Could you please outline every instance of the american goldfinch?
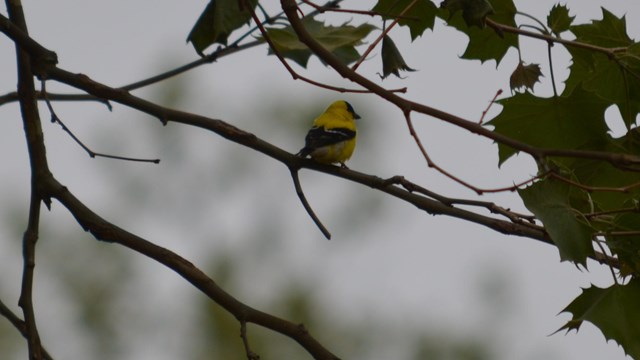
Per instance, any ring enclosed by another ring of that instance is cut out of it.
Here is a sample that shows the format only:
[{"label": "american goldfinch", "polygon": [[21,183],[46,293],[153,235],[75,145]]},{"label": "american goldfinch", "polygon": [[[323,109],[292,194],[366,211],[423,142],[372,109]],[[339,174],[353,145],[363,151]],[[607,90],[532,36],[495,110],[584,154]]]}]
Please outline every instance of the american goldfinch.
[{"label": "american goldfinch", "polygon": [[343,100],[339,100],[332,103],[325,111],[325,112],[315,119],[312,127],[307,134],[305,140],[305,146],[299,151],[297,155],[303,157],[310,155],[312,159],[325,164],[339,163],[344,168],[346,168],[345,162],[351,157],[356,145],[357,134],[356,129],[355,119],[360,119],[360,117],[349,103]]}]

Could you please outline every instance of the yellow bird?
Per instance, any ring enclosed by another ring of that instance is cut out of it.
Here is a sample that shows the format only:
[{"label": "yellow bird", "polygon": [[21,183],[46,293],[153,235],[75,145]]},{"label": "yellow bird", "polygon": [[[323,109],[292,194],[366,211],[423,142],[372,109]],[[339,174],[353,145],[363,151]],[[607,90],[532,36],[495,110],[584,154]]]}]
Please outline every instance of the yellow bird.
[{"label": "yellow bird", "polygon": [[355,119],[360,119],[360,117],[349,103],[343,100],[339,100],[332,103],[325,111],[325,112],[315,119],[312,127],[307,134],[305,140],[305,146],[299,151],[297,155],[303,157],[310,155],[312,159],[321,163],[328,164],[339,163],[343,168],[347,168],[344,162],[348,160],[352,155],[356,145],[357,133]]}]

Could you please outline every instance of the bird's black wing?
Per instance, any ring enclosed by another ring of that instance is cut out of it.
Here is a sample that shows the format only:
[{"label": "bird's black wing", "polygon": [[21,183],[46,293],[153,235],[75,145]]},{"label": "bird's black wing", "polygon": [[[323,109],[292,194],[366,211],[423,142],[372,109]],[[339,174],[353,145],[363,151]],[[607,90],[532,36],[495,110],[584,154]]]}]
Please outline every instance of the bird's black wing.
[{"label": "bird's black wing", "polygon": [[345,128],[338,128],[326,129],[323,127],[314,127],[310,129],[305,138],[305,146],[298,154],[303,157],[309,154],[314,150],[322,147],[331,145],[352,139],[356,136],[356,131]]}]

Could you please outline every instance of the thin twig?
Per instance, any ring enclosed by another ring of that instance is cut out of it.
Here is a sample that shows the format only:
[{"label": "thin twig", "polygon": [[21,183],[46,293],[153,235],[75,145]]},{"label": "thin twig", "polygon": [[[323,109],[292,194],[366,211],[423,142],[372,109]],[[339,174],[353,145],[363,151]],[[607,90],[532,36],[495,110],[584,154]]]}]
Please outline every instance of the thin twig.
[{"label": "thin twig", "polygon": [[383,30],[383,31],[365,51],[359,59],[351,68],[352,71],[356,72],[358,68],[362,63],[368,56],[382,39],[397,25],[401,17],[416,4],[418,0],[414,0],[409,4],[400,12],[399,16],[395,18],[391,24]]},{"label": "thin twig", "polygon": [[259,360],[260,356],[256,353],[251,350],[249,343],[247,332],[247,326],[246,321],[241,320],[240,323],[240,336],[243,342],[244,347],[246,355],[248,360]]},{"label": "thin twig", "polygon": [[496,101],[499,95],[500,96],[503,92],[503,90],[502,89],[498,89],[498,90],[488,105],[486,109],[482,112],[481,117],[478,123],[480,125],[482,125],[484,123],[484,119],[486,116],[486,115],[492,106]]},{"label": "thin twig", "polygon": [[306,211],[319,229],[328,240],[332,239],[331,238],[331,234],[323,224],[312,209],[305,196],[301,186],[298,174],[298,168],[289,167],[290,171],[293,180],[296,193],[298,196]]},{"label": "thin twig", "polygon": [[415,142],[427,163],[430,168],[433,168],[445,176],[454,181],[466,187],[475,191],[479,195],[483,194],[471,184],[453,175],[447,171],[440,167],[434,162],[433,162],[428,154],[414,128],[409,111],[406,111],[404,114],[405,118],[410,134],[414,138],[414,142]]},{"label": "thin twig", "polygon": [[552,47],[553,43],[548,43],[547,45],[547,49],[549,66],[552,88],[553,89],[554,97],[558,97],[558,94],[556,86],[555,76],[553,66],[552,51]]},{"label": "thin twig", "polygon": [[[25,322],[21,319],[14,313],[0,300],[0,314],[4,317],[20,332],[22,336],[26,339],[28,338],[28,334],[26,328]],[[41,348],[42,358],[45,360],[53,360],[53,358],[44,347],[43,348],[41,344]]]},{"label": "thin twig", "polygon": [[594,233],[594,235],[599,236],[611,236],[632,237],[639,236],[640,234],[640,230],[631,230],[627,231],[610,231],[602,232],[602,231]]},{"label": "thin twig", "polygon": [[[89,101],[96,101],[102,103],[107,106],[108,110],[112,112],[112,106],[107,100],[98,98],[87,94],[62,94],[50,93],[47,95],[50,101],[70,101],[74,102]],[[18,93],[14,91],[15,92],[10,92],[4,95],[0,96],[0,106],[10,103],[18,101]],[[44,98],[40,92],[36,90],[36,96],[38,100],[44,100]]]},{"label": "thin twig", "polygon": [[608,48],[581,42],[564,39],[550,35],[529,31],[499,23],[487,17],[485,20],[485,24],[500,33],[504,32],[516,34],[538,39],[553,43],[559,43],[571,47],[580,48],[603,53],[611,57],[616,53],[627,50],[627,47],[622,47]]},{"label": "thin twig", "polygon": [[[607,264],[609,268],[613,279],[616,285],[618,284],[617,276],[616,275],[614,269],[611,265]],[[607,255],[607,253],[605,250],[604,246],[602,245],[600,241],[594,241],[600,250],[601,250],[602,254]]]},{"label": "thin twig", "polygon": [[556,179],[578,188],[579,188],[588,192],[612,192],[627,193],[636,188],[640,188],[640,182],[618,187],[591,186],[582,184],[575,181],[567,178],[555,172],[549,172],[548,175]]},{"label": "thin twig", "polygon": [[158,164],[161,159],[147,159],[119,156],[96,152],[92,150],[87,146],[69,129],[55,112],[51,103],[49,100],[46,89],[46,79],[41,79],[41,93],[43,97],[51,116],[51,123],[58,123],[65,132],[92,158],[99,157],[136,162],[145,162]]},{"label": "thin twig", "polygon": [[486,209],[493,213],[502,215],[515,223],[522,224],[543,231],[544,228],[535,224],[535,216],[531,215],[517,213],[491,202],[482,201],[476,200],[452,198],[444,196],[427,189],[408,180],[402,176],[394,176],[384,181],[390,184],[396,184],[401,186],[411,192],[416,192],[434,199],[448,206],[461,205],[487,208]]},{"label": "thin twig", "polygon": [[632,206],[634,207],[629,207],[618,209],[609,210],[590,213],[584,214],[585,218],[590,218],[597,217],[605,215],[610,215],[624,213],[631,213],[640,212],[640,208],[637,206]]},{"label": "thin twig", "polygon": [[302,0],[302,3],[306,4],[316,9],[319,13],[330,12],[348,13],[352,14],[361,15],[371,16],[392,17],[404,20],[420,21],[420,19],[412,16],[396,15],[385,13],[368,10],[344,9],[337,7],[339,6],[330,7],[319,5],[311,1],[307,0]]},{"label": "thin twig", "polygon": [[405,119],[410,133],[427,163],[427,166],[434,169],[446,177],[463,186],[475,192],[479,195],[486,193],[496,193],[501,192],[514,191],[523,186],[533,182],[543,175],[537,175],[518,183],[508,186],[496,188],[480,188],[454,175],[440,166],[431,159],[421,141],[415,130],[410,116],[410,112],[406,111],[405,114]]}]

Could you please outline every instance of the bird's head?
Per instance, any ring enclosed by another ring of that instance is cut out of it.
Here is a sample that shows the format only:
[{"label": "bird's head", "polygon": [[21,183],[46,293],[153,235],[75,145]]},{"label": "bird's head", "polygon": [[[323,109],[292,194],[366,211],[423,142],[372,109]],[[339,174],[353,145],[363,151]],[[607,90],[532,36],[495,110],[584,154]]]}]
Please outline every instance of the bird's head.
[{"label": "bird's head", "polygon": [[346,112],[350,114],[355,119],[360,119],[361,117],[356,113],[351,104],[346,101],[342,100],[338,100],[331,104],[327,110],[329,112],[334,111],[339,113],[342,112],[342,113]]}]

